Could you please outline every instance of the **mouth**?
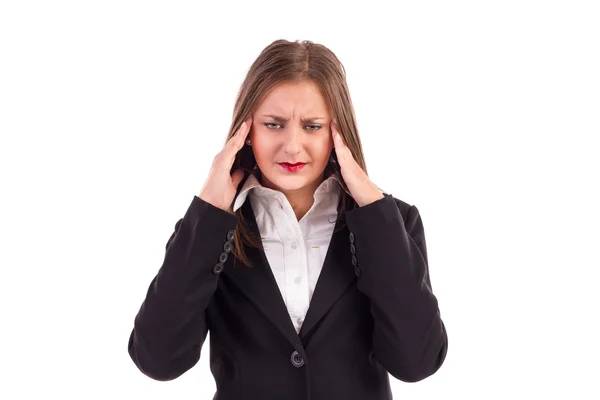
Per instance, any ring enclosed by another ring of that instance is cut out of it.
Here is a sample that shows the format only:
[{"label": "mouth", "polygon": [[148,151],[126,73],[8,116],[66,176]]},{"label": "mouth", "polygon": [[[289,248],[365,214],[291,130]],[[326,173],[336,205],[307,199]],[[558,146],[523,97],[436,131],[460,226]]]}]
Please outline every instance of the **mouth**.
[{"label": "mouth", "polygon": [[306,164],[307,163],[279,163],[279,165],[289,172],[296,172],[302,169]]}]

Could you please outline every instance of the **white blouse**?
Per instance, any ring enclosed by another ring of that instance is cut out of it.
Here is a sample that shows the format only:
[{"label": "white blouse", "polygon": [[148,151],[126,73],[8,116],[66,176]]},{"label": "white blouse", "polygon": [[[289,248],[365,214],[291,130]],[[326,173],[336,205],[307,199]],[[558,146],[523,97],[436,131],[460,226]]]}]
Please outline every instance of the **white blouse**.
[{"label": "white blouse", "polygon": [[338,181],[333,175],[325,179],[315,191],[313,204],[306,214],[298,221],[288,200],[282,192],[262,186],[256,177],[251,174],[246,181],[234,203],[233,211],[238,210],[249,196],[267,258],[296,331],[299,332],[310,303],[334,229],[337,216],[337,206],[341,191]]}]

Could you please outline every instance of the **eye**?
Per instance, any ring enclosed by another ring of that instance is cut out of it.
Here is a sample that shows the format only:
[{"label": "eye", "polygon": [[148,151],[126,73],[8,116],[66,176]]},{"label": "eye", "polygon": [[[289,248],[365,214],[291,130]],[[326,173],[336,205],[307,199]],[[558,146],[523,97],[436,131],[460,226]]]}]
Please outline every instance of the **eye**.
[{"label": "eye", "polygon": [[[322,128],[322,126],[320,125],[316,125],[312,124],[314,125],[307,125],[309,131],[316,131]],[[273,126],[277,126],[281,127],[281,125],[276,123],[264,123],[264,124],[267,128],[271,130],[276,129],[271,127]]]}]

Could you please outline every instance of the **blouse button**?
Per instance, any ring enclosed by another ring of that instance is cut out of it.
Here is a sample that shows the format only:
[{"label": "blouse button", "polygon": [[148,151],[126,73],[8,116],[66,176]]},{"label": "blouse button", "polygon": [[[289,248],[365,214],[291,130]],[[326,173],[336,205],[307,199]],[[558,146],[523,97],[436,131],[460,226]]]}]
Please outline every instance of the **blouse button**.
[{"label": "blouse button", "polygon": [[291,245],[292,249],[296,249],[297,247],[297,241],[296,243],[295,241],[291,243]]},{"label": "blouse button", "polygon": [[353,233],[351,232],[350,231],[349,238],[350,242],[353,243],[354,243],[355,239],[355,237]]},{"label": "blouse button", "polygon": [[350,247],[351,252],[354,256],[355,252],[355,246],[356,245],[352,244],[351,243]]}]

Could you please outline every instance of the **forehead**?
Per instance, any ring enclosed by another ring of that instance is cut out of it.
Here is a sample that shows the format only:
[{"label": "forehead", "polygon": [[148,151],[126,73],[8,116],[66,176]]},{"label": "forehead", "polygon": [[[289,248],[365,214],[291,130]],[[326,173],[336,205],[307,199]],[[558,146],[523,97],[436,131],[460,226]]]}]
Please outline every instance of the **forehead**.
[{"label": "forehead", "polygon": [[257,108],[257,110],[282,114],[287,114],[296,111],[302,114],[307,113],[327,113],[328,107],[325,99],[316,84],[310,81],[303,81],[299,82],[288,82],[280,83],[271,90]]}]

